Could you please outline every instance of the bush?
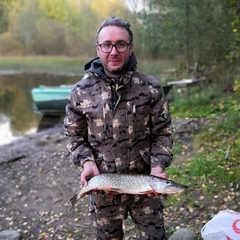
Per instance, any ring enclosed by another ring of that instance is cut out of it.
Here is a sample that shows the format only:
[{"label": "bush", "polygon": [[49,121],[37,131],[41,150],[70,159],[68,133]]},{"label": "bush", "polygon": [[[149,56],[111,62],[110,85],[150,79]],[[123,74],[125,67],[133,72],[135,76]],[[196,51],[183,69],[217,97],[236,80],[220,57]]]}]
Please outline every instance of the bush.
[{"label": "bush", "polygon": [[0,35],[0,55],[8,56],[12,55],[19,56],[23,55],[24,51],[24,49],[22,45],[20,43],[13,39],[10,33],[4,33]]}]

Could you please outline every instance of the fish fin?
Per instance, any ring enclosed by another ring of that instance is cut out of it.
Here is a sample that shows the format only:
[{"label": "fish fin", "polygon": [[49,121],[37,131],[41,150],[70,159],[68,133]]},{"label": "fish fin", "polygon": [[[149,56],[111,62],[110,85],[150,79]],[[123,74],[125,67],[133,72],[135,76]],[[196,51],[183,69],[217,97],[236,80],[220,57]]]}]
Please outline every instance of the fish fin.
[{"label": "fish fin", "polygon": [[86,195],[87,194],[89,194],[93,191],[89,191],[87,192],[83,193],[85,194],[75,194],[70,200],[70,202],[72,206],[72,208],[75,206],[79,199]]},{"label": "fish fin", "polygon": [[149,190],[147,191],[139,192],[139,194],[147,194],[154,193],[154,191],[153,190]]},{"label": "fish fin", "polygon": [[110,191],[114,192],[118,192],[122,190],[123,189],[117,188],[110,188],[106,191],[112,192]]}]

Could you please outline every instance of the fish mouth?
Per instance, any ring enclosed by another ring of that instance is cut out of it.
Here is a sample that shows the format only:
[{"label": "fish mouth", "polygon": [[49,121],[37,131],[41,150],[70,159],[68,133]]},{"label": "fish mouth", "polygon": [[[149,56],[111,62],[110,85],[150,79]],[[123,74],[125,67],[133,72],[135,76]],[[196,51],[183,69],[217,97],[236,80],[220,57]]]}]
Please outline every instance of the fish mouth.
[{"label": "fish mouth", "polygon": [[168,193],[180,193],[184,191],[189,187],[185,186],[179,186],[181,187],[177,186],[179,187],[170,187],[166,189],[165,190],[166,195]]}]

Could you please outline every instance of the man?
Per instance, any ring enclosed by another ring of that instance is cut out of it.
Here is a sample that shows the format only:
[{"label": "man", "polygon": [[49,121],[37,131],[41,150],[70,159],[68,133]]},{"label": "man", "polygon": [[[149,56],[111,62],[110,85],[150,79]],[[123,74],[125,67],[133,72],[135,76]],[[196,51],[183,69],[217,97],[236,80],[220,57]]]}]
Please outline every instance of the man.
[{"label": "man", "polygon": [[[166,98],[162,88],[157,80],[145,74],[136,71],[137,62],[133,50],[133,35],[130,28],[130,24],[117,17],[111,17],[102,23],[97,33],[96,42],[96,49],[98,57],[86,64],[85,71],[93,74],[78,82],[71,91],[69,102],[66,108],[66,114],[64,125],[68,142],[67,146],[74,163],[82,167],[81,183],[87,186],[87,180],[93,176],[102,173],[148,174],[166,178],[165,168],[171,164],[172,158],[171,119]],[[93,226],[97,239],[123,239],[122,221],[129,213],[141,233],[141,239],[167,239],[163,221],[161,200],[159,196],[135,195],[115,195],[112,200],[102,192],[90,194],[90,209]]]}]

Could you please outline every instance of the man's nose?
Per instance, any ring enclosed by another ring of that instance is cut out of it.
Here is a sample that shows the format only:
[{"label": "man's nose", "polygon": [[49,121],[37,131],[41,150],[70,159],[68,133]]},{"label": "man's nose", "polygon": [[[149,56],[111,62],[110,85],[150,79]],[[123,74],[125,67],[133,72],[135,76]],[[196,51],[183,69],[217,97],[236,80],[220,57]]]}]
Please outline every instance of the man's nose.
[{"label": "man's nose", "polygon": [[116,45],[113,45],[112,49],[110,53],[113,54],[117,54],[118,53]]}]

